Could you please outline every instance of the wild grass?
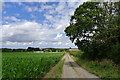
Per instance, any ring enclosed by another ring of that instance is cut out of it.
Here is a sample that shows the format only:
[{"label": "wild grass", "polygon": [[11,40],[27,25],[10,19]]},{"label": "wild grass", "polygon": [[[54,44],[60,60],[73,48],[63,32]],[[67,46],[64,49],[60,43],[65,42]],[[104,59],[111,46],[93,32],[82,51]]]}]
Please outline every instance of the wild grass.
[{"label": "wild grass", "polygon": [[99,61],[95,60],[97,61],[92,61],[82,57],[83,52],[81,51],[77,52],[79,51],[75,52],[74,50],[74,52],[70,52],[72,58],[81,66],[86,69],[90,72],[93,73],[99,77],[106,80],[107,79],[112,80],[116,79],[114,80],[118,79],[119,80],[120,78],[120,66],[118,65],[117,65],[110,60],[106,59],[100,60],[102,61]]},{"label": "wild grass", "polygon": [[49,80],[61,80],[61,77],[63,68],[64,60],[61,60],[58,65],[57,67],[53,72],[48,79]]},{"label": "wild grass", "polygon": [[0,51],[0,80],[2,79],[2,53]]}]

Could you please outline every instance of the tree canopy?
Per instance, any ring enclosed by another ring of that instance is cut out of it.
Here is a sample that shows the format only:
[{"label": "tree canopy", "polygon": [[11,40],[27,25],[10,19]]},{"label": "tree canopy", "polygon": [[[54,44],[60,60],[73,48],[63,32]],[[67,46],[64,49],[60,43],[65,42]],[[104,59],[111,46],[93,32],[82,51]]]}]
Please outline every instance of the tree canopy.
[{"label": "tree canopy", "polygon": [[[66,36],[70,37],[70,40],[75,43],[76,46],[78,46],[78,48],[84,51],[85,58],[86,57],[87,57],[93,60],[98,59],[106,58],[110,58],[114,60],[112,61],[118,62],[118,59],[120,62],[120,59],[116,57],[120,57],[120,52],[118,51],[120,48],[120,2],[85,2],[83,4],[78,7],[75,11],[73,16],[72,17],[71,15],[70,24],[65,30],[66,34]],[[115,58],[112,57],[114,56]]]}]

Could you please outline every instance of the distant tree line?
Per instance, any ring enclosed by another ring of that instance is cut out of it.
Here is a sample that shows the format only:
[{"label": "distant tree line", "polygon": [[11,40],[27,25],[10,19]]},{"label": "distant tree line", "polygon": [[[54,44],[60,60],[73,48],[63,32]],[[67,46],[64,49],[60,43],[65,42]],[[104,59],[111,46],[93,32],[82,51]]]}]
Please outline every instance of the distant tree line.
[{"label": "distant tree line", "polygon": [[73,16],[71,16],[70,24],[65,30],[67,36],[70,37],[70,40],[75,43],[76,46],[84,52],[83,56],[87,58],[87,59],[94,60],[100,60],[106,58],[113,60],[116,63],[120,63],[120,28],[120,1],[118,2],[86,2],[79,6],[75,11]]},{"label": "distant tree line", "polygon": [[2,52],[30,52],[37,51],[50,52],[61,52],[68,51],[68,49],[64,49],[56,48],[39,48],[29,47],[26,49],[16,49],[4,48],[1,49]]}]

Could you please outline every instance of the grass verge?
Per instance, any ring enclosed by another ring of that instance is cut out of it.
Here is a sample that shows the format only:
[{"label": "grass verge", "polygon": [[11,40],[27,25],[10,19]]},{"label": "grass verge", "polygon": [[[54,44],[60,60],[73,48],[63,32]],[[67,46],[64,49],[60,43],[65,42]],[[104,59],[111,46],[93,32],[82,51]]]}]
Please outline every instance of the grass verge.
[{"label": "grass verge", "polygon": [[81,51],[77,52],[79,51],[75,52],[74,50],[74,52],[70,52],[71,56],[74,60],[76,62],[82,67],[89,71],[90,72],[96,75],[100,78],[106,80],[120,80],[120,66],[119,66],[115,64],[110,60],[105,59],[100,61],[91,61],[87,59],[84,59],[81,57],[82,53]]},{"label": "grass verge", "polygon": [[61,80],[61,76],[64,63],[65,60],[64,57],[57,63],[59,64],[57,64],[44,76],[43,80]]},{"label": "grass verge", "polygon": [[64,60],[61,60],[58,66],[54,71],[55,72],[51,74],[50,78],[61,78],[62,70],[64,62]]},{"label": "grass verge", "polygon": [[0,80],[2,79],[2,54],[0,50]]}]

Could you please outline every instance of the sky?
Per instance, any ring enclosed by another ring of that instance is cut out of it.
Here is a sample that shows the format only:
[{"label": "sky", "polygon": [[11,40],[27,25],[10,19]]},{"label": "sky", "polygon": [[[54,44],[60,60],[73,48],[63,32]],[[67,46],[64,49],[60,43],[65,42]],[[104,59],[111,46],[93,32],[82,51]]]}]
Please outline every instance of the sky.
[{"label": "sky", "polygon": [[2,5],[2,11],[0,15],[0,18],[2,15],[2,21],[0,21],[0,28],[1,26],[0,30],[2,31],[2,34],[0,34],[0,39],[3,41],[0,41],[1,44],[2,42],[2,47],[13,48],[26,48],[30,46],[32,47],[47,48],[67,48],[71,47],[74,48],[78,48],[70,41],[69,37],[67,37],[64,31],[67,26],[69,26],[70,19],[71,15],[73,15],[76,8],[80,5],[87,0],[83,0],[80,2],[4,2]]}]

